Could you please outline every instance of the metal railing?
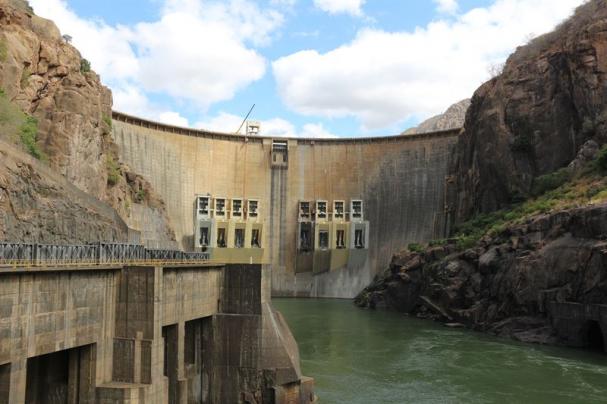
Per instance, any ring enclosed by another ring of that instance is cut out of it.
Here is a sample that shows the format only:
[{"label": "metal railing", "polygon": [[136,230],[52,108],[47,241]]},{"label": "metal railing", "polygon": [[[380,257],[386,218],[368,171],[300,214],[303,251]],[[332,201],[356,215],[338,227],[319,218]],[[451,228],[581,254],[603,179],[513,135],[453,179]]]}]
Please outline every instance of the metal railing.
[{"label": "metal railing", "polygon": [[0,266],[20,267],[79,266],[124,265],[134,264],[143,265],[175,264],[180,265],[202,263],[210,263],[210,255],[206,252],[185,252],[176,250],[154,249],[148,249],[140,245],[113,243],[102,243],[75,245],[60,245],[17,243],[0,242]]}]

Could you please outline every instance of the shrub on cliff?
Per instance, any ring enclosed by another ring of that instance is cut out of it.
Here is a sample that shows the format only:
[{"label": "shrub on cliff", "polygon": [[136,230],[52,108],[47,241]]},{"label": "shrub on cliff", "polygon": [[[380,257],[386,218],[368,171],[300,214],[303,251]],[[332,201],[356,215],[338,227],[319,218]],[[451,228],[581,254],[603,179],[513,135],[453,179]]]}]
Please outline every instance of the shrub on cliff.
[{"label": "shrub on cliff", "polygon": [[83,58],[81,61],[80,72],[83,73],[87,73],[91,71],[91,64],[87,59]]},{"label": "shrub on cliff", "polygon": [[47,160],[47,156],[45,154],[40,148],[37,143],[38,133],[38,122],[35,117],[27,116],[24,121],[20,127],[19,132],[20,138],[23,145],[26,149],[28,153],[34,157],[39,160]]},{"label": "shrub on cliff", "polygon": [[566,167],[551,173],[541,176],[534,179],[531,194],[535,197],[542,195],[559,187],[563,185],[567,182],[572,178],[572,172],[573,171]]},{"label": "shrub on cliff", "polygon": [[108,177],[107,178],[107,182],[109,186],[113,186],[117,184],[121,176],[120,167],[118,163],[114,157],[108,154],[106,162],[107,173]]},{"label": "shrub on cliff", "polygon": [[596,162],[596,166],[603,174],[607,173],[607,146],[604,146],[599,152],[597,156]]}]

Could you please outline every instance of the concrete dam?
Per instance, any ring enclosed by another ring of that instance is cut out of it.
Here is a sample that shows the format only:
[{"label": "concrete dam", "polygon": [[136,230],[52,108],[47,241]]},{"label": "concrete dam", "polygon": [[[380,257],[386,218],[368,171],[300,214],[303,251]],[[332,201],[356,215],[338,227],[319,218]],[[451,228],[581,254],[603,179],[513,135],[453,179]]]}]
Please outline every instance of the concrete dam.
[{"label": "concrete dam", "polygon": [[113,136],[120,150],[122,161],[146,178],[163,198],[180,247],[186,251],[208,251],[218,262],[260,264],[270,268],[272,296],[287,296],[352,298],[370,282],[375,274],[387,267],[392,254],[411,243],[441,238],[445,235],[447,218],[445,207],[448,159],[459,132],[454,130],[426,134],[372,138],[328,139],[278,138],[220,133],[170,126],[114,112],[113,117]]}]

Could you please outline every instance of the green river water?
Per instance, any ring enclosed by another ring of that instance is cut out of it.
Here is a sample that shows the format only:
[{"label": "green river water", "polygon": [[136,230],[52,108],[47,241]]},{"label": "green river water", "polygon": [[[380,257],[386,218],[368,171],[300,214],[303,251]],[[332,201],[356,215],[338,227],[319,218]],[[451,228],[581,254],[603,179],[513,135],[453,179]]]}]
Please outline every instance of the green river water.
[{"label": "green river water", "polygon": [[447,328],[433,322],[407,318],[402,314],[358,309],[349,300],[273,299],[274,306],[283,313],[299,345],[303,373],[316,379],[316,391],[321,404],[352,403],[358,404],[407,403],[607,403],[607,355],[571,349],[548,347],[518,343],[464,330]]}]

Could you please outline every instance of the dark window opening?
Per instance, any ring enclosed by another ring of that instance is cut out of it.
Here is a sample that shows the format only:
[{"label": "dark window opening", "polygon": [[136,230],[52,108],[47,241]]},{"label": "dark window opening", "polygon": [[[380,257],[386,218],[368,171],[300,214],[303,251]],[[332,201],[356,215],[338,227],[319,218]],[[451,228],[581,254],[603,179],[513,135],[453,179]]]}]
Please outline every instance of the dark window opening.
[{"label": "dark window opening", "polygon": [[300,250],[306,252],[310,251],[311,249],[310,231],[308,229],[302,228],[300,232]]},{"label": "dark window opening", "polygon": [[321,219],[325,219],[327,215],[327,203],[325,202],[318,202],[317,205],[317,217]]},{"label": "dark window opening", "polygon": [[352,201],[352,218],[357,219],[358,219],[362,218],[362,201]]},{"label": "dark window opening", "polygon": [[201,227],[200,230],[200,239],[199,241],[201,246],[203,247],[207,247],[208,245],[208,238],[209,240],[208,233],[209,229],[206,227]]},{"label": "dark window opening", "polygon": [[217,242],[217,246],[220,248],[225,248],[226,246],[226,233],[225,228],[219,228],[218,231]]},{"label": "dark window opening", "polygon": [[310,218],[310,203],[308,202],[300,202],[300,211],[299,216],[300,214],[300,219],[302,219],[306,220]]},{"label": "dark window opening", "polygon": [[215,214],[218,216],[224,216],[225,214],[225,200],[223,199],[216,199],[215,204]]},{"label": "dark window opening", "polygon": [[233,200],[232,207],[232,216],[237,217],[241,217],[242,213],[242,201],[240,200]]},{"label": "dark window opening", "polygon": [[319,234],[319,248],[322,249],[328,249],[329,245],[329,233],[326,231],[320,231]]},{"label": "dark window opening", "polygon": [[251,243],[251,247],[256,248],[261,248],[260,239],[260,230],[258,229],[253,229],[252,232]]},{"label": "dark window opening", "polygon": [[337,230],[336,235],[336,246],[338,249],[342,249],[345,248],[345,231],[343,230]]},{"label": "dark window opening", "polygon": [[340,201],[341,202],[335,202],[334,215],[335,218],[338,219],[342,219],[344,216],[344,203]]},{"label": "dark window opening", "polygon": [[208,198],[200,197],[198,201],[198,206],[199,214],[202,215],[208,215],[208,212],[209,202]]},{"label": "dark window opening", "polygon": [[364,231],[361,229],[356,229],[355,232],[355,248],[360,249],[365,248]]},{"label": "dark window opening", "polygon": [[248,202],[248,216],[251,217],[257,217],[258,215],[258,201],[254,201],[252,200]]},{"label": "dark window opening", "polygon": [[245,238],[244,229],[235,229],[235,248],[243,248],[244,246]]}]

